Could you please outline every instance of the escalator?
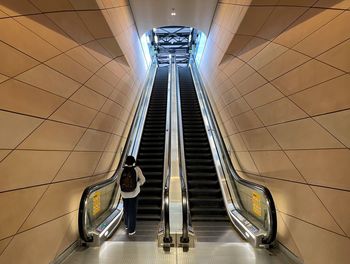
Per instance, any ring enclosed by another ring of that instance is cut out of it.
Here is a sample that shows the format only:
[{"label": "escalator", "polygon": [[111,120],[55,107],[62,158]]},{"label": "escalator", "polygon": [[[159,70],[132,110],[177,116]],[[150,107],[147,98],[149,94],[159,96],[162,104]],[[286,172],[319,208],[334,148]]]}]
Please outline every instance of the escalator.
[{"label": "escalator", "polygon": [[144,127],[137,159],[138,165],[141,168],[146,179],[146,183],[142,187],[139,196],[137,219],[140,220],[150,220],[159,221],[161,217],[162,194],[163,180],[164,149],[165,137],[167,102],[168,76],[168,67],[160,67],[157,71],[154,82]]},{"label": "escalator", "polygon": [[179,67],[179,82],[181,102],[181,108],[183,131],[185,158],[185,164],[187,175],[187,182],[191,219],[193,222],[206,221],[218,222],[219,221],[228,221],[228,218],[218,179],[208,139],[201,112],[191,73],[189,68]]}]

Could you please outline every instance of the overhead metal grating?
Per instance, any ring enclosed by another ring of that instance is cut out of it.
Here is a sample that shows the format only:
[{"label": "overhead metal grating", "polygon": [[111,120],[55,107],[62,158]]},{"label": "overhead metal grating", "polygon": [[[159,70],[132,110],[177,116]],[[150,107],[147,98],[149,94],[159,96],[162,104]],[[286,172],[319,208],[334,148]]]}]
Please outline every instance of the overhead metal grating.
[{"label": "overhead metal grating", "polygon": [[155,50],[156,56],[157,56],[158,64],[163,65],[169,63],[169,55],[175,55],[176,60],[177,64],[188,64],[191,50],[192,46],[195,42],[197,37],[197,30],[189,27],[177,26],[166,26],[168,27],[153,28],[151,35],[152,44]]}]

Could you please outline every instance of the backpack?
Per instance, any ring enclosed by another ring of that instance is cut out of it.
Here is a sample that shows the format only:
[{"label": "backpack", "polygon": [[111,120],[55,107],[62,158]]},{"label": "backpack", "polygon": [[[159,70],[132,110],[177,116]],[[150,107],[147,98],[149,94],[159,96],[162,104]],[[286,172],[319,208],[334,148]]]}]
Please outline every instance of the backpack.
[{"label": "backpack", "polygon": [[126,192],[131,192],[135,190],[137,186],[137,176],[134,167],[125,167],[123,171],[120,179],[120,183],[121,191]]}]

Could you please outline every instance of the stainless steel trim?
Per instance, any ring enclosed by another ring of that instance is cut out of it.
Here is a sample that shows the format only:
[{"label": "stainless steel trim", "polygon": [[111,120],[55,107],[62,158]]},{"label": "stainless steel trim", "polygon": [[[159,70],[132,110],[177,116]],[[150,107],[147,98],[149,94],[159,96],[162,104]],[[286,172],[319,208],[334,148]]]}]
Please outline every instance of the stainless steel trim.
[{"label": "stainless steel trim", "polygon": [[185,154],[183,134],[182,114],[181,107],[181,100],[179,83],[179,79],[178,68],[176,70],[177,83],[176,87],[177,97],[177,109],[178,127],[178,131],[179,139],[178,137],[179,151],[179,170],[181,183],[182,199],[182,215],[183,219],[182,234],[180,241],[184,249],[188,249],[190,241],[190,236],[194,236],[193,235],[191,220],[191,216],[189,206],[189,201],[187,181],[187,176],[185,158]]},{"label": "stainless steel trim", "polygon": [[[190,67],[203,118],[212,152],[215,165],[218,175],[227,210],[231,220],[244,237],[245,237],[256,246],[260,246],[269,245],[273,243],[276,237],[277,225],[276,215],[274,203],[271,194],[267,188],[258,184],[253,183],[243,179],[237,174],[233,166],[229,157],[212,109],[198,70],[194,58],[191,58],[190,63]],[[268,230],[255,230],[255,226],[237,210],[244,208],[240,199],[240,194],[236,191],[237,187],[236,183],[241,184],[251,189],[256,190],[264,194],[268,204]],[[225,190],[226,190],[230,197],[227,196]]]},{"label": "stainless steel trim", "polygon": [[169,206],[169,192],[170,188],[171,166],[171,134],[171,109],[172,111],[171,102],[171,94],[172,88],[174,84],[174,56],[168,59],[170,59],[168,74],[167,102],[166,122],[165,139],[164,157],[163,176],[163,180],[162,203],[162,212],[163,230],[160,230],[158,235],[163,237],[163,241],[162,246],[165,251],[169,251],[173,241],[170,232]]}]

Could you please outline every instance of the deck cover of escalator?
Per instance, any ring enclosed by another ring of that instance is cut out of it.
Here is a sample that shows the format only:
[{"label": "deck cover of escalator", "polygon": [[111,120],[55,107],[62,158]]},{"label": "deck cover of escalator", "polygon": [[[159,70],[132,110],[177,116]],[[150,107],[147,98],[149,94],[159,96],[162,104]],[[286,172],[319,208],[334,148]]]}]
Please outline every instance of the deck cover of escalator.
[{"label": "deck cover of escalator", "polygon": [[198,101],[191,73],[188,67],[185,68],[179,67],[179,80],[181,104],[185,157],[190,207],[191,217],[192,221],[224,221],[228,220],[226,210],[222,196],[221,189],[219,184],[211,151]]},{"label": "deck cover of escalator", "polygon": [[137,219],[144,220],[160,220],[161,213],[162,197],[163,173],[164,151],[166,120],[167,100],[168,78],[168,67],[160,67],[157,71],[154,82],[147,114],[142,135],[138,156],[138,163],[144,174],[147,182],[141,187],[141,191],[139,195],[139,201]]}]

